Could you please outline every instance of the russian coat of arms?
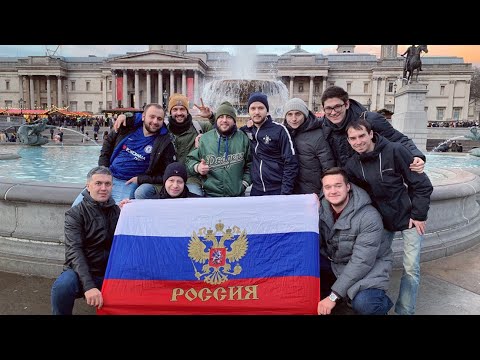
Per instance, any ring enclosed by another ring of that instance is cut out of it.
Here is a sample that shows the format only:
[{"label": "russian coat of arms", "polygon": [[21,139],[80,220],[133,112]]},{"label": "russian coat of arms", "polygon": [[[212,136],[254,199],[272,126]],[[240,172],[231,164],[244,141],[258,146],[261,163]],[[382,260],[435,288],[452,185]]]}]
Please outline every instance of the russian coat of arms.
[{"label": "russian coat of arms", "polygon": [[215,231],[211,229],[202,228],[198,230],[198,234],[194,231],[188,246],[188,255],[194,261],[203,265],[200,272],[194,265],[196,278],[199,280],[203,278],[204,282],[214,285],[220,284],[228,280],[228,275],[237,275],[241,273],[242,268],[238,262],[246,254],[248,247],[248,239],[245,230],[241,231],[239,227],[235,226],[225,229],[225,226],[221,221],[215,225]]}]

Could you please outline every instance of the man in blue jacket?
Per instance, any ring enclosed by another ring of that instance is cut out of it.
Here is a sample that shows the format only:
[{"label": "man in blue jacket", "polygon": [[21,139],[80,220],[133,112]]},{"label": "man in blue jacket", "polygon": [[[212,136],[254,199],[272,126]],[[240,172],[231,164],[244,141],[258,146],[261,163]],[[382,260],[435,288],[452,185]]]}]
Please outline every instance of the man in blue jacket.
[{"label": "man in blue jacket", "polygon": [[292,139],[288,131],[284,125],[274,121],[269,114],[269,106],[267,96],[260,92],[255,92],[250,95],[248,102],[248,109],[250,117],[254,125],[250,127],[246,125],[240,129],[246,133],[251,143],[252,166],[251,170],[252,188],[250,194],[251,196],[274,195],[288,195],[293,193],[295,182],[299,169],[298,159],[295,151]]}]

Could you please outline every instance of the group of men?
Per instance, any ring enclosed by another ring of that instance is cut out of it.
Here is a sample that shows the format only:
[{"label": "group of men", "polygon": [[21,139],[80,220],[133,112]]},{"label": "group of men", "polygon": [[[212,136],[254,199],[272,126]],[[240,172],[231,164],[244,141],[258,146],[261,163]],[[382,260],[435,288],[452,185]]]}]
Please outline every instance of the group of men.
[{"label": "group of men", "polygon": [[[284,106],[284,123],[274,121],[270,115],[267,95],[260,92],[252,93],[248,100],[249,122],[238,130],[236,125],[237,113],[231,103],[225,101],[214,112],[203,104],[196,106],[207,121],[194,120],[189,112],[188,100],[183,94],[173,94],[168,101],[169,116],[166,120],[163,107],[157,104],[148,104],[142,114],[129,118],[120,115],[102,148],[98,168],[92,169],[87,178],[87,187],[66,214],[65,232],[66,255],[65,270],[52,287],[52,311],[56,314],[71,314],[75,299],[84,296],[89,305],[100,307],[102,303],[100,289],[120,208],[115,203],[123,205],[130,199],[156,199],[181,196],[209,197],[242,196],[251,184],[250,196],[303,194],[316,193],[320,200],[319,220],[321,271],[321,294],[317,314],[330,314],[339,301],[346,301],[357,314],[387,314],[393,305],[386,293],[393,264],[392,242],[395,232],[401,232],[404,243],[403,273],[395,313],[400,314],[414,314],[420,275],[420,251],[433,186],[423,170],[425,157],[409,138],[393,128],[382,115],[367,110],[339,86],[331,86],[324,91],[321,100],[325,115],[318,119],[300,98],[292,98]],[[94,232],[88,219],[93,211],[103,219],[111,218],[109,225],[94,223],[102,227],[102,232]],[[177,176],[180,187],[168,195],[166,172]]]}]

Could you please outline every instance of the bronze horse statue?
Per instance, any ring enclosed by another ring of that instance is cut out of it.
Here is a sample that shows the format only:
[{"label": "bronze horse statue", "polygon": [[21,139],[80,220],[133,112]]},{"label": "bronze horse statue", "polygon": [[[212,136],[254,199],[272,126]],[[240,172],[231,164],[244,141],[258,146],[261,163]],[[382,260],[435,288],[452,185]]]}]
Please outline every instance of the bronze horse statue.
[{"label": "bronze horse statue", "polygon": [[[413,48],[413,53],[410,58],[406,60],[406,65],[403,72],[403,78],[407,80],[407,83],[411,83],[413,80],[413,74],[416,69],[416,74],[415,81],[418,82],[418,72],[423,70],[421,69],[422,63],[420,57],[422,52],[428,53],[427,45],[418,45]],[[408,71],[408,76],[406,75]]]}]

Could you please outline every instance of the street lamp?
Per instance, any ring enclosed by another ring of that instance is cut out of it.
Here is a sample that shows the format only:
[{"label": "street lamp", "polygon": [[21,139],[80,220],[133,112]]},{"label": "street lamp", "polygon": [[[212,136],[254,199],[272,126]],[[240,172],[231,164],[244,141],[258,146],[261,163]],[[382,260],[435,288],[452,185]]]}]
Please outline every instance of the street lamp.
[{"label": "street lamp", "polygon": [[166,89],[165,89],[163,93],[163,105],[165,111],[167,108],[167,103],[168,95]]},{"label": "street lamp", "polygon": [[21,116],[23,116],[23,109],[24,99],[22,98],[21,97],[19,101],[19,105],[21,112]]},{"label": "street lamp", "polygon": [[393,87],[393,111],[395,114],[395,99],[397,86],[397,82],[394,82]]}]

